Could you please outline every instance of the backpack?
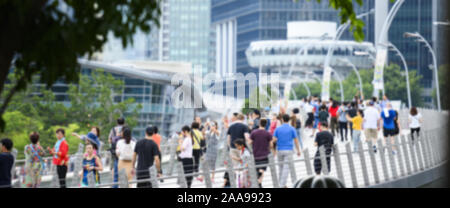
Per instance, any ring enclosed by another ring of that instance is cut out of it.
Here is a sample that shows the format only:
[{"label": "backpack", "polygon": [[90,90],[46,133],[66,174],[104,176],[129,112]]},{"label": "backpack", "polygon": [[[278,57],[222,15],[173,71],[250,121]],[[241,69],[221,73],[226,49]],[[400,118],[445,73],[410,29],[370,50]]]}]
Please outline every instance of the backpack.
[{"label": "backpack", "polygon": [[122,160],[129,161],[131,161],[132,160],[134,151],[132,147],[132,142],[131,140],[129,144],[125,144],[125,145],[122,152],[121,151],[121,156]]}]

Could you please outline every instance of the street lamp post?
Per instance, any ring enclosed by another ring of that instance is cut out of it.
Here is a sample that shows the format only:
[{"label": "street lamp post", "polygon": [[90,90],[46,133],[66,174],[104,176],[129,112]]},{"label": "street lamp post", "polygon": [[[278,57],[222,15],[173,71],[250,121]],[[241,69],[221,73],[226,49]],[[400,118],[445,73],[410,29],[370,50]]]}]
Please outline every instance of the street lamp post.
[{"label": "street lamp post", "polygon": [[407,95],[408,97],[408,107],[411,108],[412,108],[412,103],[410,87],[409,75],[409,71],[406,60],[401,52],[395,45],[390,42],[388,46],[392,48],[393,51],[397,53],[397,54],[401,59],[403,63],[405,69],[406,75]]},{"label": "street lamp post", "polygon": [[349,60],[347,59],[342,59],[344,58],[338,60],[340,61],[347,64],[351,66],[353,70],[356,74],[359,82],[359,86],[362,99],[363,98],[364,98],[363,90],[363,86],[361,77],[359,72],[355,65]]},{"label": "street lamp post", "polygon": [[424,43],[429,50],[432,56],[434,64],[434,70],[436,89],[437,97],[437,101],[438,111],[441,111],[440,92],[438,69],[437,62],[436,54],[431,46],[421,34],[417,32],[416,33],[412,33],[406,32],[404,35],[405,38],[417,38],[419,42],[420,42]]},{"label": "street lamp post", "polygon": [[[325,96],[328,95],[329,87],[329,80],[325,80],[325,78],[329,78],[331,71],[330,72],[331,67],[329,67],[334,50],[334,45],[331,45],[328,49],[327,55],[325,59],[324,66],[323,77],[324,79],[322,83],[322,99],[324,100],[329,99]],[[339,40],[343,34],[346,29],[350,26],[350,21],[349,21],[337,28],[337,32],[335,37],[333,41],[335,42]],[[357,18],[359,19],[374,13],[375,9],[373,9],[368,12],[358,15]]]}]

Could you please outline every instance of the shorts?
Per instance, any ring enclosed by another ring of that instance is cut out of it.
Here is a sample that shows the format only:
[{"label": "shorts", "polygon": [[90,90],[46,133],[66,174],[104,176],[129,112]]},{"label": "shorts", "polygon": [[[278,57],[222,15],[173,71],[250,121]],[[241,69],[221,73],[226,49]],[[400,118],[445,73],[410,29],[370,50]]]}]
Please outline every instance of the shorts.
[{"label": "shorts", "polygon": [[315,114],[311,113],[306,114],[308,115],[307,122],[306,120],[305,126],[312,126],[314,121],[314,115]]},{"label": "shorts", "polygon": [[384,137],[392,136],[396,136],[397,134],[395,129],[387,129],[383,128],[383,133]]},{"label": "shorts", "polygon": [[[269,164],[269,162],[268,158],[264,158],[266,159],[255,160],[255,165],[257,166],[261,165],[265,165]],[[267,170],[267,166],[263,166],[261,167],[257,167],[256,169],[258,173],[258,175],[260,170],[266,171]]]},{"label": "shorts", "polygon": [[366,137],[366,141],[370,141],[368,140],[373,139],[371,140],[376,139],[378,138],[378,130],[376,129],[368,129],[364,130],[364,132]]},{"label": "shorts", "polygon": [[320,121],[318,117],[315,117],[314,120],[314,124],[313,128],[317,128]]}]

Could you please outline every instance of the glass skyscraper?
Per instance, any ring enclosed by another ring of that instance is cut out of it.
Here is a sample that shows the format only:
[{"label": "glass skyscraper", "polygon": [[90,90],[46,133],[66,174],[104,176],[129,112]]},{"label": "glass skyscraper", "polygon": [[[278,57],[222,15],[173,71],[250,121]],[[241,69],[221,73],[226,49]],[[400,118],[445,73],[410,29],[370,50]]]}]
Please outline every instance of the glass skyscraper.
[{"label": "glass skyscraper", "polygon": [[210,0],[163,0],[161,6],[162,14],[160,20],[160,28],[153,31],[150,36],[150,44],[149,55],[152,60],[167,61],[176,61],[189,62],[194,65],[199,65],[203,67],[203,72],[207,73],[209,48],[210,28]]},{"label": "glass skyscraper", "polygon": [[[437,4],[437,0],[406,0],[395,18],[389,31],[389,39],[404,55],[410,70],[417,70],[417,73],[422,76],[421,84],[425,89],[423,96],[425,102],[430,104],[432,101],[432,87],[434,87],[433,72],[430,67],[433,63],[432,57],[429,51],[423,43],[414,42],[414,40],[410,38],[404,38],[404,32],[419,32],[429,43],[433,45],[432,36],[433,38],[433,13],[437,12],[433,10],[433,4]],[[395,56],[395,53],[391,52],[389,57],[390,61],[402,66],[402,63],[399,57]]]}]

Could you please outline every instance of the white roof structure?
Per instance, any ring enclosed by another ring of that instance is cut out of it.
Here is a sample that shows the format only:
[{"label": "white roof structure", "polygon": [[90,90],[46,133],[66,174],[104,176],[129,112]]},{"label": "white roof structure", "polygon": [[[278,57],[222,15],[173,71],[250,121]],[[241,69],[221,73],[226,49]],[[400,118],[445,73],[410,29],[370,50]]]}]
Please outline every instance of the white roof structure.
[{"label": "white roof structure", "polygon": [[366,56],[358,56],[354,53],[363,51],[371,55],[375,56],[376,50],[371,42],[363,42],[334,40],[336,33],[336,22],[306,21],[301,21],[299,22],[288,22],[287,40],[269,40],[252,42],[246,52],[247,59],[250,66],[256,68],[264,68],[272,70],[277,69],[281,71],[291,70],[292,67],[293,72],[312,71],[318,71],[323,67],[329,48],[334,47],[334,54],[331,60],[331,67],[336,68],[337,70],[348,69],[352,69],[345,63],[338,60],[341,58],[348,59],[358,68],[369,68],[373,66],[373,62]]}]

